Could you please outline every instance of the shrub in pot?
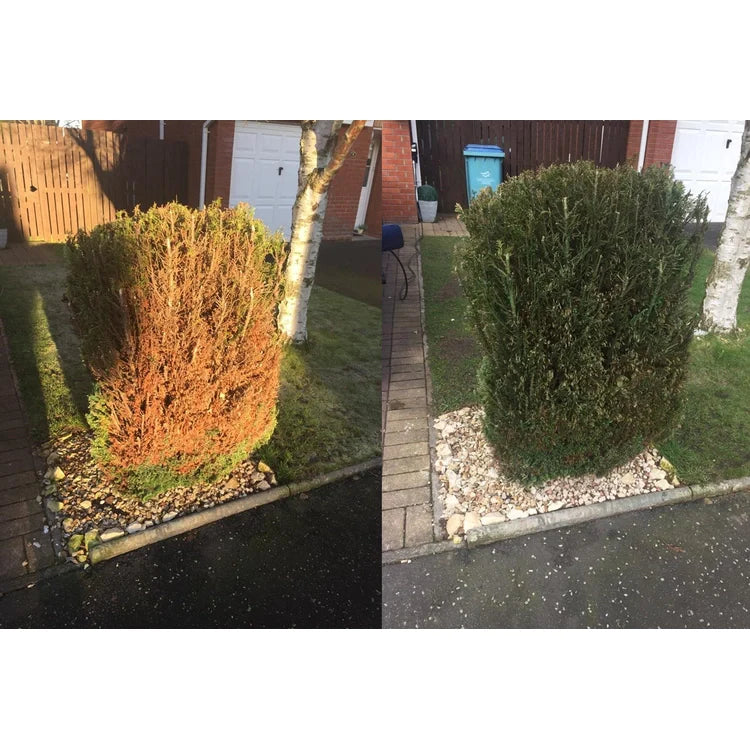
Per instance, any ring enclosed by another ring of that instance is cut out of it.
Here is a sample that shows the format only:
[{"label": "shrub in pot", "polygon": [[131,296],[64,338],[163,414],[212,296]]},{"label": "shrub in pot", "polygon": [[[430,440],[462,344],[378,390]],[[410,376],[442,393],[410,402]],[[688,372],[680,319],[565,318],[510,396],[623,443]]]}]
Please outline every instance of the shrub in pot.
[{"label": "shrub in pot", "polygon": [[81,336],[84,358],[97,382],[88,417],[94,433],[93,452],[102,468],[136,493],[146,497],[171,486],[218,478],[270,438],[275,425],[282,343],[276,327],[276,311],[281,298],[285,245],[282,234],[271,234],[246,205],[223,211],[218,201],[200,212],[175,203],[119,216],[116,221],[77,234],[69,242],[69,296]]},{"label": "shrub in pot", "polygon": [[459,271],[474,326],[484,355],[479,374],[480,397],[485,411],[485,432],[507,472],[517,478],[537,480],[557,475],[603,472],[632,457],[649,443],[667,434],[677,418],[695,318],[686,299],[703,245],[707,211],[704,199],[691,197],[668,169],[654,167],[640,173],[627,166],[604,170],[584,161],[526,173],[503,183],[496,192],[482,191],[462,214],[469,236],[459,249]]},{"label": "shrub in pot", "polygon": [[430,223],[434,222],[437,214],[438,202],[438,197],[436,189],[429,185],[420,185],[417,189],[419,210],[422,222]]}]

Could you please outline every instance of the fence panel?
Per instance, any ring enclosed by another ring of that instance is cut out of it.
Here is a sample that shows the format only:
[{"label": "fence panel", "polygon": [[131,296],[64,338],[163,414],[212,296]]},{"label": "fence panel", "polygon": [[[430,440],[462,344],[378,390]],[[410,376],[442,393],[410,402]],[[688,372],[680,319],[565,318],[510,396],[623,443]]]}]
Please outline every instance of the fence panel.
[{"label": "fence panel", "polygon": [[434,185],[439,193],[439,211],[452,213],[456,203],[467,204],[463,148],[470,143],[493,144],[505,149],[503,169],[504,178],[516,176],[524,171],[556,163],[585,159],[593,161],[598,165],[610,167],[625,162],[629,121],[417,121],[417,134],[423,182]]},{"label": "fence panel", "polygon": [[9,228],[9,239],[16,241],[36,240],[61,241],[80,229],[91,229],[98,224],[112,220],[118,210],[132,210],[136,204],[145,207],[174,200],[187,201],[187,144],[148,138],[137,138],[107,131],[64,129],[45,125],[14,122],[0,122],[0,226]]}]

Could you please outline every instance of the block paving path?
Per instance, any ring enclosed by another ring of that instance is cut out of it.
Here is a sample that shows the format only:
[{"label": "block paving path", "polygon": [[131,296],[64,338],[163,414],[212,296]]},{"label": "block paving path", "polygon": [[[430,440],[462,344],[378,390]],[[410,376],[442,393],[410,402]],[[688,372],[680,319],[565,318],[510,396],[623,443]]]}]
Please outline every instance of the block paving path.
[{"label": "block paving path", "polygon": [[455,214],[438,214],[434,223],[421,223],[421,229],[423,236],[465,236],[467,233],[465,227]]},{"label": "block paving path", "polygon": [[383,255],[384,272],[383,299],[383,375],[382,379],[383,429],[382,509],[382,548],[384,552],[417,546],[439,540],[443,532],[434,526],[434,514],[432,502],[432,472],[429,439],[430,409],[421,312],[421,267],[417,244],[420,234],[459,236],[467,234],[465,229],[455,216],[441,215],[434,224],[402,225],[405,245],[398,253],[409,278],[408,296],[401,301],[400,294],[404,286],[403,273],[395,260],[388,252]]},{"label": "block paving path", "polygon": [[382,380],[383,396],[382,538],[382,550],[387,551],[433,542],[433,516],[431,500],[427,389],[421,318],[417,241],[418,225],[402,225],[405,245],[398,253],[409,278],[408,296],[403,300],[399,299],[405,284],[401,268],[390,253],[383,254],[385,284],[383,288],[383,376]]},{"label": "block paving path", "polygon": [[0,321],[0,593],[19,584],[23,585],[29,576],[53,564],[55,560],[51,536],[43,531],[47,522],[41,504],[37,499],[40,494],[40,485],[37,474],[39,467],[35,462],[28,424],[12,372],[7,340]]}]

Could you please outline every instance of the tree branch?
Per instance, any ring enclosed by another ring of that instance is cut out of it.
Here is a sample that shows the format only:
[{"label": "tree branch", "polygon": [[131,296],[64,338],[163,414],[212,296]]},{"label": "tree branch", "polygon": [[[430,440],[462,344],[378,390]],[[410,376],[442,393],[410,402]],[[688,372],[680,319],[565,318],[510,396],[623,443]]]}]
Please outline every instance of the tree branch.
[{"label": "tree branch", "polygon": [[327,189],[333,177],[342,165],[345,159],[349,153],[355,141],[362,131],[365,125],[366,120],[354,120],[348,127],[343,137],[337,137],[336,145],[332,154],[326,166],[321,170],[315,172],[310,179],[310,187],[316,192],[322,192]]}]

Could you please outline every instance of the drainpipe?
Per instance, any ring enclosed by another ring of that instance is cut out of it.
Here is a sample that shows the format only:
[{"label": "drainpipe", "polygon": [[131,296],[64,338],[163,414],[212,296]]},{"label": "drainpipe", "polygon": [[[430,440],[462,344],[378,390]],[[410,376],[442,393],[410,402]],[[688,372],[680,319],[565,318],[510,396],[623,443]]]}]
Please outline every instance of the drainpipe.
[{"label": "drainpipe", "polygon": [[411,120],[410,125],[412,138],[412,142],[416,144],[416,156],[415,169],[416,185],[419,186],[422,184],[421,171],[421,167],[417,134],[417,129],[416,120]]},{"label": "drainpipe", "polygon": [[639,172],[642,171],[644,165],[649,126],[649,120],[643,120],[641,140],[637,168]]},{"label": "drainpipe", "polygon": [[164,129],[165,121],[160,119],[159,124],[159,138],[160,140],[164,140]]},{"label": "drainpipe", "polygon": [[214,122],[211,120],[207,120],[203,123],[202,130],[201,159],[199,197],[199,208],[205,208],[205,194],[206,172],[208,137],[208,128]]}]

